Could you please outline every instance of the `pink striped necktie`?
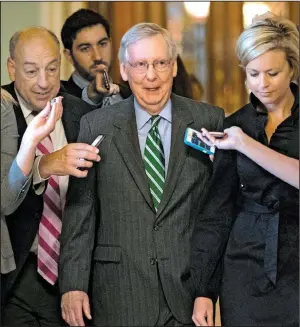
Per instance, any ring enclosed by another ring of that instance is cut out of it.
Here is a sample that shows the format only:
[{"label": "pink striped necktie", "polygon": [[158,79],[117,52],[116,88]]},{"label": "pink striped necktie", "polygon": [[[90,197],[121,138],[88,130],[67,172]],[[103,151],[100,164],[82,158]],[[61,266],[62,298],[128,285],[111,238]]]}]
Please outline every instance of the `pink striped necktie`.
[{"label": "pink striped necktie", "polygon": [[[59,237],[61,233],[62,220],[62,202],[60,196],[60,190],[57,176],[53,176],[51,175],[48,181],[47,187],[43,195],[44,206],[42,216],[39,227],[38,236],[38,273],[47,281],[54,286],[58,276],[58,265],[60,246]],[[48,136],[39,143],[37,147],[39,154],[48,154],[53,152],[54,150],[52,142],[49,136]]]}]

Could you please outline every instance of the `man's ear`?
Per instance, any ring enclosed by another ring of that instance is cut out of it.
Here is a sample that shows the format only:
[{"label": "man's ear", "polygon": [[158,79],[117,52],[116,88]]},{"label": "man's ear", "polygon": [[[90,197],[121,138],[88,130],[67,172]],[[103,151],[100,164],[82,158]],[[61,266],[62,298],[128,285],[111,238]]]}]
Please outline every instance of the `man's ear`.
[{"label": "man's ear", "polygon": [[65,57],[69,63],[73,66],[74,66],[74,63],[72,55],[70,50],[68,49],[64,49],[63,54],[64,52]]},{"label": "man's ear", "polygon": [[125,65],[123,64],[125,63],[121,63],[120,66],[120,72],[121,76],[124,81],[128,81],[128,76]]},{"label": "man's ear", "polygon": [[9,76],[11,81],[15,81],[15,72],[16,70],[14,61],[13,61],[10,56],[7,60],[7,68]]}]

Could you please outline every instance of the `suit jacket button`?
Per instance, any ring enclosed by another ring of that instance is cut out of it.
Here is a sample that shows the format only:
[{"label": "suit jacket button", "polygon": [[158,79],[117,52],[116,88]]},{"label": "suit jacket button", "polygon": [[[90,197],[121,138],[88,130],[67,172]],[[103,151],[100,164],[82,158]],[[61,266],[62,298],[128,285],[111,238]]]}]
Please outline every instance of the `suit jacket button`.
[{"label": "suit jacket button", "polygon": [[153,265],[157,264],[156,263],[156,259],[152,258],[150,260],[150,264]]},{"label": "suit jacket button", "polygon": [[155,225],[154,228],[155,231],[158,231],[159,230],[159,226],[157,225]]}]

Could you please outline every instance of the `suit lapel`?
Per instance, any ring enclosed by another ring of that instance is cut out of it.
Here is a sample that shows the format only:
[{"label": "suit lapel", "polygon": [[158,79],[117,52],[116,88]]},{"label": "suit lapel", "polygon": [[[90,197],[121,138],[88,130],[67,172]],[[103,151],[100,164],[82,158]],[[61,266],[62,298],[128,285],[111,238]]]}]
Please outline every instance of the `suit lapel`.
[{"label": "suit lapel", "polygon": [[[69,101],[65,101],[64,97],[62,101],[63,107],[62,121],[64,128],[64,130],[66,137],[68,143],[72,143],[77,141],[78,132],[80,127],[80,121],[81,117],[78,117],[80,114],[70,103]],[[62,95],[63,96],[65,95],[63,95],[59,93],[58,96]]]},{"label": "suit lapel", "polygon": [[64,112],[62,116],[62,120],[66,137],[68,143],[76,142],[76,136],[75,131],[78,130],[79,130],[79,126],[77,122],[75,120],[69,119],[71,118],[70,115],[69,115]]},{"label": "suit lapel", "polygon": [[[123,113],[118,115],[114,123],[116,129],[114,141],[124,161],[150,208],[155,212],[149,188],[146,174],[140,151],[139,142],[137,132],[136,119],[134,110],[133,97],[122,102],[122,107]],[[171,147],[168,170],[164,192],[156,217],[160,218],[161,214],[169,201],[176,185],[187,155],[187,149],[184,143],[184,133],[187,126],[194,122],[193,117],[189,109],[187,104],[177,97],[172,96],[172,122]]]},{"label": "suit lapel", "polygon": [[169,162],[168,171],[167,173],[165,187],[162,199],[157,212],[157,219],[160,219],[161,214],[168,203],[171,197],[178,180],[187,155],[188,151],[184,143],[184,133],[186,129],[189,124],[193,123],[193,116],[188,108],[188,104],[184,102],[178,97],[172,96],[172,123],[171,142],[171,146]]},{"label": "suit lapel", "polygon": [[148,204],[151,209],[155,212],[149,190],[147,177],[145,171],[144,165],[142,160],[142,156],[140,152],[139,142],[138,138],[136,120],[134,109],[133,97],[130,98],[122,102],[122,114],[118,114],[115,120],[114,124],[115,128],[114,141],[122,157],[134,180],[141,192],[145,200]]}]

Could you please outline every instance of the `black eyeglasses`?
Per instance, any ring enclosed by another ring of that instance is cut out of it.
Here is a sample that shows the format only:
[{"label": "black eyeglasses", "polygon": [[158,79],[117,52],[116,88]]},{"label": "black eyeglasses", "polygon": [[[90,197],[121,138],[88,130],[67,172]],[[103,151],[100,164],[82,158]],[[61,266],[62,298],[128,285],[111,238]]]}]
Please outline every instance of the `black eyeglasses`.
[{"label": "black eyeglasses", "polygon": [[139,73],[146,73],[150,65],[152,65],[155,70],[159,72],[163,72],[167,70],[169,67],[172,61],[173,60],[157,60],[152,63],[149,63],[144,61],[140,61],[132,63],[128,62],[129,65],[133,68],[134,72]]}]

